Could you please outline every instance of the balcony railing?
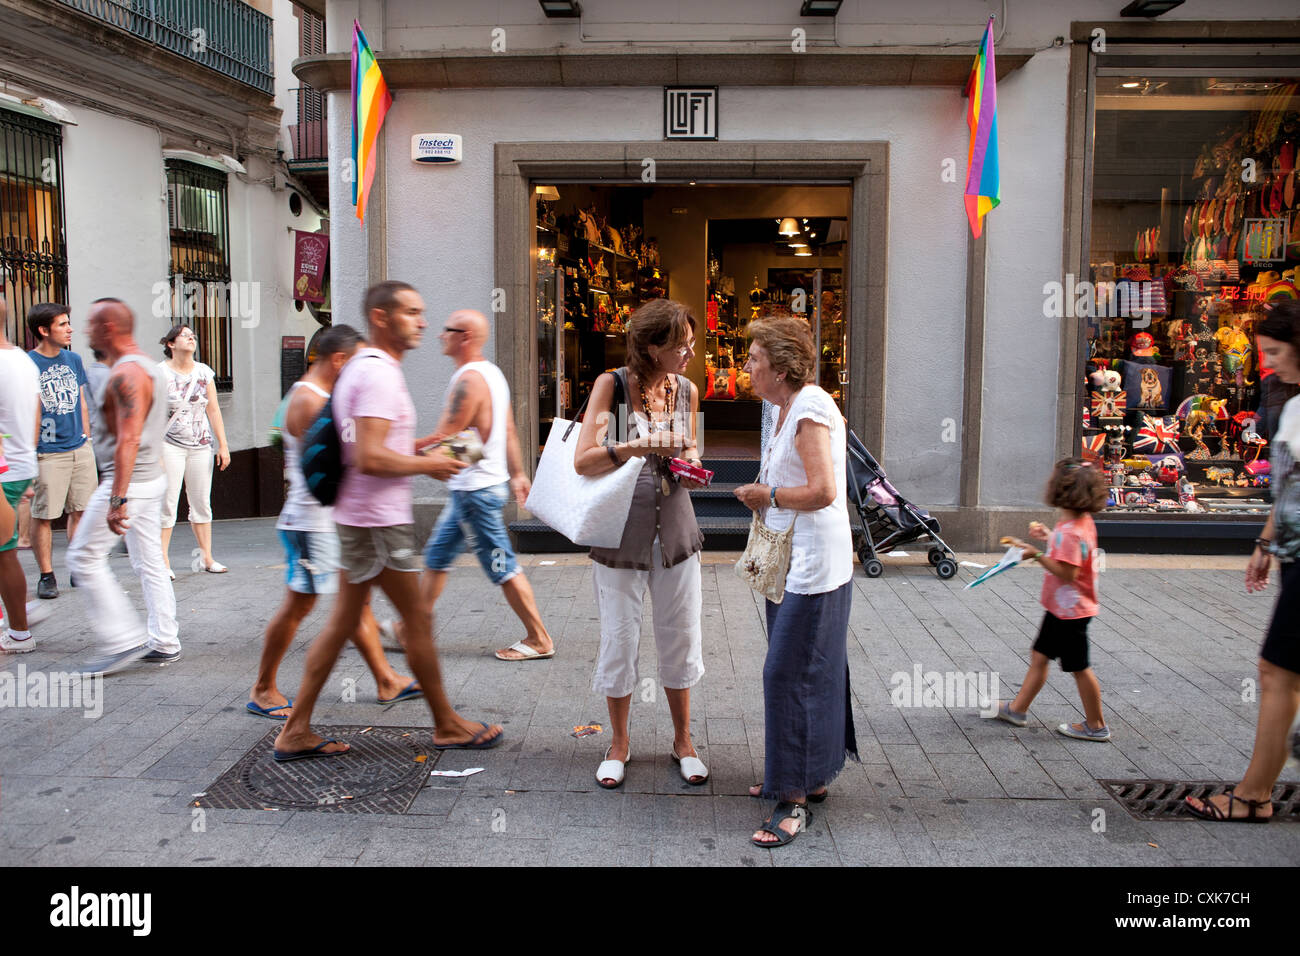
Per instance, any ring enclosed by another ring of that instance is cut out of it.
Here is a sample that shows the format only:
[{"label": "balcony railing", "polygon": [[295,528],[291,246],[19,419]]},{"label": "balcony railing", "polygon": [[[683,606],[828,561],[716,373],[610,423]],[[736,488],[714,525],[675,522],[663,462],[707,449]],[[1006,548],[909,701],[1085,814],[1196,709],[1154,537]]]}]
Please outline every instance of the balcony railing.
[{"label": "balcony railing", "polygon": [[297,123],[288,127],[293,151],[292,161],[296,163],[317,162],[327,162],[329,153],[328,146],[327,102],[325,94],[311,87],[301,87],[294,90],[297,101]]},{"label": "balcony railing", "polygon": [[272,50],[272,22],[270,18],[240,0],[57,0],[62,4],[147,40],[163,48],[268,94],[273,93]]}]

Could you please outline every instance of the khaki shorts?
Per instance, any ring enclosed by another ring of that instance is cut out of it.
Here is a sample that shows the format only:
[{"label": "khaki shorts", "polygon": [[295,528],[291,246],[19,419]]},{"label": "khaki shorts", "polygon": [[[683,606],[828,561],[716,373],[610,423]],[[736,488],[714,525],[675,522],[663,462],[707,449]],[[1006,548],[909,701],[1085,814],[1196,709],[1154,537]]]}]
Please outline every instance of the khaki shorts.
[{"label": "khaki shorts", "polygon": [[420,572],[421,568],[421,554],[415,538],[413,524],[385,527],[358,527],[339,524],[337,528],[341,554],[341,568],[350,584],[359,584],[371,580],[386,568],[403,572]]},{"label": "khaki shorts", "polygon": [[96,462],[91,444],[88,440],[75,450],[38,454],[38,476],[35,481],[35,494],[32,506],[32,518],[44,520],[54,520],[66,513],[79,513],[85,510],[98,484]]}]

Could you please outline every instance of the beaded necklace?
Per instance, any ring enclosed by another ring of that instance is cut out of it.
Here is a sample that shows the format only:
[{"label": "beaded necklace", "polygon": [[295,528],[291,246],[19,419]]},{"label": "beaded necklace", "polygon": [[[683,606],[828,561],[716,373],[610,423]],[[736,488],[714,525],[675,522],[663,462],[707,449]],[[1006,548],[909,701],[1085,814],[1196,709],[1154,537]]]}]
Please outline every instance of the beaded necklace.
[{"label": "beaded necklace", "polygon": [[[659,455],[659,466],[660,488],[663,495],[667,496],[671,494],[673,489],[672,482],[668,479],[671,473],[666,461]],[[638,375],[644,412],[649,425],[653,426],[653,419],[649,397],[646,389],[644,380]],[[665,380],[664,410],[671,422],[672,410],[672,398],[673,390],[670,384],[671,376]]]}]

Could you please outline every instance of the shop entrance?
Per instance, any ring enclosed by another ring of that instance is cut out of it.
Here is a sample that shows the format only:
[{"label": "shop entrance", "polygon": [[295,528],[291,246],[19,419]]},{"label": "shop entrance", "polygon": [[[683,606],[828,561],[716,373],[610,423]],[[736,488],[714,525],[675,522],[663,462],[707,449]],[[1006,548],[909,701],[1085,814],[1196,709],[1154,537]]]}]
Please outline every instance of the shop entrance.
[{"label": "shop entrance", "polygon": [[573,419],[599,374],[626,364],[625,323],[634,310],[650,298],[669,297],[689,306],[697,321],[697,354],[687,373],[701,393],[702,456],[708,461],[737,462],[736,476],[759,457],[761,405],[741,367],[748,348],[743,328],[753,318],[766,313],[801,314],[810,322],[820,357],[818,382],[845,411],[850,387],[848,310],[845,285],[852,190],[849,184],[765,184],[615,185],[550,180],[533,182],[533,333],[536,343],[538,400],[537,445],[544,446],[553,418]]}]

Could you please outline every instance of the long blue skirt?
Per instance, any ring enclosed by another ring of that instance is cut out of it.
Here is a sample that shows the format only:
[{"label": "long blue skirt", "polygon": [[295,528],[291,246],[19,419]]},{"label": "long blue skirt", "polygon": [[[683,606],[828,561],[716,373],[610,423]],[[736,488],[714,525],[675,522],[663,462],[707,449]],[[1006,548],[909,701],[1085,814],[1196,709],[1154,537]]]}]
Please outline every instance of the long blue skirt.
[{"label": "long blue skirt", "polygon": [[847,661],[847,633],[853,581],[832,591],[811,596],[786,592],[780,605],[767,601],[768,650],[763,673],[765,701],[765,752],[764,797],[781,800],[799,798],[829,783],[844,766],[846,755],[859,760],[849,697],[849,675]]}]

